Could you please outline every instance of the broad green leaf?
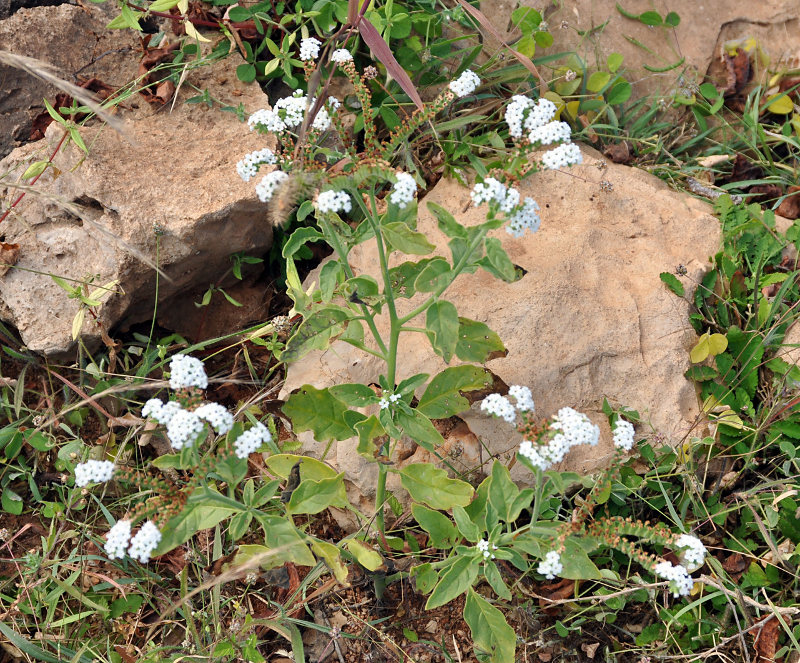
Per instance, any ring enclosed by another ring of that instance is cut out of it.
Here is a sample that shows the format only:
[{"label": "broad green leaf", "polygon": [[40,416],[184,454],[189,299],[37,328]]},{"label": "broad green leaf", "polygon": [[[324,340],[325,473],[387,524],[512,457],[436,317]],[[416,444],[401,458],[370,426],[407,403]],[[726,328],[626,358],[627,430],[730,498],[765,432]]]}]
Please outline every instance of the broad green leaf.
[{"label": "broad green leaf", "polygon": [[449,301],[440,300],[433,303],[428,309],[426,315],[426,327],[431,344],[436,354],[441,356],[448,364],[453,355],[458,341],[459,320],[456,307]]},{"label": "broad green leaf", "polygon": [[506,282],[511,283],[517,280],[517,274],[513,264],[499,239],[489,237],[485,241],[486,256],[477,262],[484,269],[495,276]]},{"label": "broad green leaf", "polygon": [[632,91],[632,86],[628,81],[623,79],[614,84],[605,94],[606,101],[609,105],[613,106],[621,104],[627,101],[631,97]]},{"label": "broad green leaf", "polygon": [[701,336],[696,345],[690,352],[690,359],[692,363],[698,363],[703,361],[709,356],[715,356],[720,354],[725,351],[728,345],[728,340],[724,335],[717,333],[713,334],[707,332]]},{"label": "broad green leaf", "polygon": [[442,258],[433,258],[420,273],[415,282],[414,287],[417,292],[433,292],[445,286],[451,278],[451,267],[449,262]]},{"label": "broad green leaf", "polygon": [[305,543],[304,538],[292,524],[283,518],[271,516],[263,516],[259,518],[265,532],[265,545],[240,545],[232,563],[236,567],[251,562],[267,570],[280,567],[289,562],[302,566],[313,566],[317,563],[314,556]]},{"label": "broad green leaf", "polygon": [[317,481],[308,479],[302,481],[296,489],[292,492],[291,497],[286,507],[287,513],[295,514],[317,514],[335,503],[340,504],[342,499],[346,499],[346,493],[343,481],[344,473],[341,473],[335,477]]},{"label": "broad green leaf", "polygon": [[503,463],[495,460],[492,466],[491,475],[491,481],[489,485],[489,501],[499,515],[502,520],[508,523],[513,522],[510,518],[511,508],[512,504],[519,494],[519,489],[510,478],[510,473]]},{"label": "broad green leaf", "polygon": [[320,442],[331,440],[343,440],[352,437],[355,432],[346,421],[345,414],[348,410],[346,405],[332,395],[328,389],[319,390],[310,385],[303,385],[298,392],[292,394],[282,408],[283,412],[292,422],[295,432],[313,431],[316,440]]},{"label": "broad green leaf", "polygon": [[389,270],[389,277],[393,293],[395,297],[410,298],[416,293],[415,284],[417,278],[427,265],[440,258],[426,258],[417,262],[407,261]]},{"label": "broad green leaf", "polygon": [[456,506],[467,506],[470,502],[474,493],[472,486],[461,480],[447,478],[447,472],[430,464],[411,464],[400,470],[401,483],[415,501],[424,503],[435,509],[446,510]]},{"label": "broad green leaf", "polygon": [[51,162],[44,160],[40,161],[37,161],[31,164],[26,170],[22,176],[22,179],[25,180],[31,179],[40,175],[48,166]]},{"label": "broad green leaf", "polygon": [[300,462],[300,474],[301,480],[313,480],[318,481],[324,479],[334,478],[338,475],[336,471],[324,462],[309,456],[302,456],[291,454],[275,454],[265,459],[265,464],[270,471],[282,479],[288,479],[292,468],[297,462]]},{"label": "broad green leaf", "polygon": [[376,458],[376,454],[379,450],[377,445],[373,441],[375,438],[383,436],[387,433],[376,416],[372,415],[366,419],[357,423],[355,427],[359,439],[357,450],[358,453],[369,461],[374,462]]},{"label": "broad green leaf", "polygon": [[611,73],[616,73],[620,67],[623,61],[623,56],[619,53],[614,52],[610,54],[607,58],[607,67]]},{"label": "broad green leaf", "polygon": [[507,352],[498,334],[490,329],[486,324],[459,316],[458,340],[455,351],[456,356],[463,361],[484,363],[488,360],[505,356]]},{"label": "broad green leaf", "polygon": [[399,222],[391,222],[381,226],[382,233],[392,250],[396,250],[406,254],[417,255],[427,255],[436,247],[429,242],[424,234],[410,229],[405,223]]},{"label": "broad green leaf", "polygon": [[332,335],[341,331],[341,324],[351,318],[353,314],[349,311],[339,307],[327,306],[307,316],[287,343],[285,348],[281,353],[280,357],[282,361],[289,363],[296,361],[312,350],[321,350],[326,348]]},{"label": "broad green leaf", "polygon": [[402,380],[397,386],[395,390],[396,393],[405,394],[413,393],[427,381],[429,374],[425,373],[419,373]]},{"label": "broad green leaf", "polygon": [[512,598],[511,592],[505,582],[504,582],[496,564],[492,561],[488,561],[484,564],[483,569],[484,575],[497,596],[505,600],[511,600]]},{"label": "broad green leaf", "polygon": [[559,575],[563,578],[577,580],[600,579],[602,575],[596,565],[591,560],[581,546],[572,540],[568,539],[564,543],[565,549],[561,556],[561,560],[563,568]]},{"label": "broad green leaf", "polygon": [[663,20],[661,16],[658,12],[652,11],[646,11],[639,16],[639,20],[644,24],[650,26],[659,26],[663,24]]},{"label": "broad green leaf", "polygon": [[319,540],[313,540],[311,544],[311,549],[316,556],[323,559],[340,584],[346,584],[348,575],[348,568],[343,562],[341,556],[341,552],[338,547],[330,543]]},{"label": "broad green leaf", "polygon": [[[490,523],[487,518],[488,494],[491,477],[486,477],[479,485],[475,492],[473,500],[464,510],[471,521],[479,527],[481,531],[489,531],[494,527],[495,523]],[[475,541],[479,540],[476,537]]]},{"label": "broad green leaf", "polygon": [[680,16],[676,12],[672,11],[666,15],[664,19],[664,23],[672,27],[677,27],[680,23]]},{"label": "broad green leaf", "polygon": [[430,509],[420,504],[412,504],[412,514],[417,522],[430,536],[430,543],[434,548],[447,549],[452,548],[459,537],[458,531],[449,518],[438,511]]},{"label": "broad green leaf", "polygon": [[341,264],[338,261],[332,260],[325,263],[320,270],[320,290],[323,302],[329,302],[333,296],[337,286],[343,279],[344,275],[344,271]]},{"label": "broad green leaf", "polygon": [[687,379],[699,382],[707,381],[713,379],[719,375],[719,372],[714,367],[708,366],[692,366],[683,374]]},{"label": "broad green leaf", "polygon": [[444,439],[427,416],[415,409],[414,409],[410,415],[401,410],[396,413],[396,422],[403,430],[404,434],[412,439],[425,449],[432,451],[438,446],[444,443]]},{"label": "broad green leaf", "polygon": [[790,96],[784,92],[780,94],[772,95],[767,98],[767,110],[772,113],[783,115],[791,113],[794,109],[794,104]]},{"label": "broad green leaf", "polygon": [[196,505],[187,505],[180,514],[172,518],[161,528],[162,538],[152,556],[157,557],[166,553],[185,542],[198,532],[213,527],[237,511],[231,508],[198,504]]},{"label": "broad green leaf", "polygon": [[587,89],[591,92],[598,92],[604,88],[608,83],[611,77],[610,72],[597,71],[591,74],[587,82]]},{"label": "broad green leaf", "polygon": [[491,663],[508,663],[515,660],[516,634],[506,621],[501,611],[493,606],[470,587],[463,610],[464,618],[470,629],[476,652],[484,652],[489,655]]},{"label": "broad green leaf", "polygon": [[311,227],[301,227],[294,231],[291,235],[289,239],[283,247],[282,254],[284,258],[288,258],[294,256],[300,248],[302,248],[308,242],[324,241],[324,236],[318,229]]},{"label": "broad green leaf", "polygon": [[415,582],[417,591],[423,594],[427,594],[432,590],[439,579],[439,575],[432,567],[431,563],[424,563],[412,567],[409,575]]},{"label": "broad green leaf", "polygon": [[472,520],[467,512],[463,507],[457,505],[452,508],[452,513],[457,527],[461,535],[466,539],[472,543],[476,543],[481,539],[482,530]]},{"label": "broad green leaf", "polygon": [[491,373],[481,367],[470,365],[462,365],[447,368],[433,378],[420,399],[417,410],[431,419],[441,419],[456,415],[469,409],[470,405],[469,401],[461,395],[461,392],[484,389],[492,385]]},{"label": "broad green leaf", "polygon": [[23,498],[9,487],[7,485],[3,490],[0,502],[4,511],[13,515],[20,515],[23,510]]},{"label": "broad green leaf", "polygon": [[361,565],[370,571],[376,571],[382,566],[383,560],[380,554],[363,542],[356,539],[347,539],[346,544],[347,548]]},{"label": "broad green leaf", "polygon": [[358,383],[346,383],[348,384],[335,385],[328,388],[329,392],[336,398],[351,407],[364,407],[370,404],[377,403],[379,399],[371,388],[366,385]]},{"label": "broad green leaf", "polygon": [[661,279],[673,293],[680,297],[684,297],[684,287],[674,274],[667,272],[662,272],[659,276]]},{"label": "broad green leaf", "polygon": [[453,238],[468,239],[468,232],[466,228],[455,220],[451,213],[441,206],[435,203],[429,202],[427,205],[428,209],[434,216],[437,220],[439,229],[449,237]]},{"label": "broad green leaf", "polygon": [[447,570],[441,577],[425,605],[425,610],[431,610],[444,605],[462,594],[470,588],[476,579],[480,569],[480,563],[476,558],[468,556],[460,556]]}]

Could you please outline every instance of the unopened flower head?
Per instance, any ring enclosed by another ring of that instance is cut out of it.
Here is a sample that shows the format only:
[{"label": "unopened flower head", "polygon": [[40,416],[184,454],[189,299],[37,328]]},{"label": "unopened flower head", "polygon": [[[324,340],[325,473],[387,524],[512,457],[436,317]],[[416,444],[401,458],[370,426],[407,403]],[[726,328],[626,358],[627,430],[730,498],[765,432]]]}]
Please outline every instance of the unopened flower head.
[{"label": "unopened flower head", "polygon": [[321,192],[318,196],[316,203],[316,207],[320,213],[337,213],[342,212],[349,213],[352,208],[352,204],[349,195],[343,191],[328,190]]},{"label": "unopened flower head", "polygon": [[114,526],[109,530],[104,548],[110,560],[112,560],[123,557],[130,541],[131,533],[131,520],[118,520]]},{"label": "unopened flower head", "polygon": [[411,174],[400,171],[396,172],[396,181],[389,197],[390,202],[397,205],[400,209],[404,209],[409,203],[413,202],[415,194],[417,190],[417,184],[414,178]]},{"label": "unopened flower head", "polygon": [[688,596],[691,592],[694,582],[685,567],[681,565],[673,565],[667,561],[663,561],[655,565],[654,571],[655,575],[670,581],[670,587],[674,597],[684,596]]},{"label": "unopened flower head", "polygon": [[537,569],[538,573],[542,574],[549,580],[553,579],[563,571],[563,565],[560,558],[560,554],[555,551],[549,551],[545,556],[544,560],[540,562]]},{"label": "unopened flower head", "polygon": [[472,94],[480,84],[480,79],[475,73],[470,70],[465,70],[460,76],[459,78],[449,83],[449,89],[458,97],[463,97]]},{"label": "unopened flower head", "polygon": [[102,483],[110,480],[113,476],[115,468],[114,463],[110,461],[89,460],[83,463],[79,463],[75,468],[75,486],[82,487],[91,483]]},{"label": "unopened flower head", "polygon": [[183,409],[181,405],[178,401],[170,401],[163,403],[160,399],[152,398],[147,401],[143,407],[142,412],[142,416],[150,418],[163,425],[167,425],[175,414]]},{"label": "unopened flower head", "polygon": [[252,453],[265,443],[272,441],[272,436],[267,427],[260,423],[257,424],[240,435],[234,443],[236,456],[241,459],[247,458]]},{"label": "unopened flower head", "polygon": [[288,174],[280,170],[276,170],[266,174],[256,186],[256,194],[261,201],[266,203],[270,201],[278,187],[289,178]]},{"label": "unopened flower head", "polygon": [[132,558],[144,563],[149,562],[152,552],[156,549],[162,538],[162,534],[154,523],[148,520],[142,526],[139,531],[131,540],[128,553]]},{"label": "unopened flower head", "polygon": [[632,449],[634,442],[634,427],[632,423],[622,419],[618,418],[613,429],[613,442],[615,447],[628,451]]},{"label": "unopened flower head", "polygon": [[342,65],[349,61],[353,61],[353,56],[348,50],[344,49],[336,49],[331,55],[331,61],[337,64]]},{"label": "unopened flower head", "polygon": [[313,61],[318,58],[320,49],[321,43],[318,39],[312,37],[310,38],[301,39],[299,58],[303,61]]},{"label": "unopened flower head", "polygon": [[689,572],[696,570],[702,566],[707,552],[703,543],[696,537],[686,534],[681,534],[675,541],[675,547],[681,549],[679,553],[680,560],[686,567]]},{"label": "unopened flower head", "polygon": [[217,403],[208,403],[199,407],[193,411],[196,416],[205,421],[220,435],[225,434],[232,429],[234,422],[233,415],[224,407]]},{"label": "unopened flower head", "polygon": [[208,385],[208,381],[202,360],[186,355],[179,354],[173,356],[170,362],[170,387],[175,390],[185,388],[196,387],[202,389],[206,389]]},{"label": "unopened flower head", "polygon": [[197,437],[204,431],[204,424],[198,415],[191,411],[181,410],[174,415],[167,425],[167,435],[173,447],[178,450],[192,446]]},{"label": "unopened flower head", "polygon": [[276,156],[273,151],[268,148],[264,148],[247,154],[242,160],[237,163],[237,171],[241,178],[246,182],[253,178],[257,173],[260,166],[265,164],[272,165],[276,163]]},{"label": "unopened flower head", "polygon": [[546,152],[542,156],[542,165],[547,169],[556,169],[582,163],[583,160],[581,151],[577,145],[573,143],[564,143]]}]

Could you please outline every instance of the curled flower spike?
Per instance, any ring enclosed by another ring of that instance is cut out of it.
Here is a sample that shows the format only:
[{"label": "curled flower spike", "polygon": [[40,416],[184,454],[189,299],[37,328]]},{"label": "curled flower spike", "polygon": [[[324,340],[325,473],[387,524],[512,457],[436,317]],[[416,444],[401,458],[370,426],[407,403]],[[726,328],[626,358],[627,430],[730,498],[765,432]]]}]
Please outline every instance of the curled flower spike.
[{"label": "curled flower spike", "polygon": [[513,385],[509,388],[509,395],[515,399],[516,403],[516,408],[521,411],[534,411],[535,406],[530,389],[527,386]]},{"label": "curled flower spike", "polygon": [[507,398],[495,393],[487,396],[481,403],[480,409],[488,413],[501,418],[513,425],[516,421],[517,414],[514,407]]},{"label": "curled flower spike", "polygon": [[587,444],[594,446],[599,442],[599,427],[593,424],[585,414],[580,413],[569,407],[560,409],[548,425],[551,437],[544,436],[537,441],[525,440],[521,443],[518,453],[525,458],[534,466],[544,471],[556,463],[561,462],[572,447]]},{"label": "curled flower spike", "polygon": [[153,419],[157,422],[163,425],[167,425],[174,415],[183,409],[180,403],[176,401],[170,401],[163,403],[160,399],[154,398],[148,400],[145,404],[142,410],[142,416]]},{"label": "curled flower spike", "polygon": [[276,163],[277,159],[275,153],[268,148],[261,149],[250,153],[237,163],[237,171],[243,181],[247,182],[257,174],[260,166],[265,164],[272,165]]},{"label": "curled flower spike", "polygon": [[110,480],[113,476],[115,468],[114,463],[110,461],[89,460],[83,463],[79,463],[75,468],[75,486],[82,487],[91,483],[102,483]]},{"label": "curled flower spike", "polygon": [[137,534],[131,540],[128,552],[131,557],[139,561],[143,564],[149,562],[152,552],[156,549],[162,538],[162,534],[154,523],[148,520],[142,526]]},{"label": "curled flower spike", "polygon": [[173,355],[170,364],[170,387],[175,390],[185,388],[196,387],[202,389],[206,389],[208,385],[208,380],[202,360],[186,355]]},{"label": "curled flower spike", "polygon": [[256,185],[256,194],[261,201],[266,203],[270,201],[278,187],[289,178],[288,174],[280,170],[276,170],[263,177],[260,183]]},{"label": "curled flower spike", "polygon": [[390,202],[397,205],[400,209],[404,209],[409,203],[413,202],[415,194],[417,190],[417,185],[412,175],[401,171],[396,172],[396,182],[389,197]]},{"label": "curled flower spike", "polygon": [[546,152],[542,157],[542,165],[547,169],[556,169],[582,163],[583,159],[579,147],[573,143],[566,143]]},{"label": "curled flower spike", "polygon": [[225,434],[232,429],[234,422],[233,415],[228,412],[226,408],[217,403],[207,403],[194,410],[194,414],[201,419],[207,421],[218,434]]},{"label": "curled flower spike", "polygon": [[686,534],[682,534],[674,541],[674,546],[681,549],[679,555],[680,560],[686,567],[689,572],[696,570],[703,565],[707,550],[702,542],[696,537]]}]

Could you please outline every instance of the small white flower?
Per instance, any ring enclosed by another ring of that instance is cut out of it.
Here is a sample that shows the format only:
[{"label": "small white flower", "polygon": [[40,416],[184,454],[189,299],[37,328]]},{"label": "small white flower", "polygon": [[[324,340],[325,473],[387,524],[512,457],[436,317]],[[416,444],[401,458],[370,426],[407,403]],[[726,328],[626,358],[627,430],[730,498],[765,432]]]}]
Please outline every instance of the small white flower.
[{"label": "small white flower", "polygon": [[[487,540],[482,539],[476,544],[476,548],[481,552],[482,556],[486,559],[495,559],[495,555],[490,552],[489,548],[490,544]],[[492,545],[492,550],[497,550],[497,546]]]},{"label": "small white flower", "polygon": [[672,565],[669,561],[664,561],[657,564],[654,569],[655,575],[670,581],[670,587],[674,597],[687,596],[691,593],[694,583],[686,568],[681,565]]},{"label": "small white flower", "polygon": [[516,409],[523,411],[534,411],[535,408],[534,403],[530,389],[527,386],[513,385],[509,389],[509,395],[515,399],[516,403]]},{"label": "small white flower", "polygon": [[474,205],[477,206],[483,203],[495,202],[501,204],[506,200],[507,192],[507,186],[493,177],[488,177],[481,183],[477,183],[473,188],[470,194]]},{"label": "small white flower", "polygon": [[152,398],[147,401],[143,407],[142,412],[142,416],[153,419],[157,422],[163,425],[167,425],[174,415],[174,414],[183,409],[181,405],[178,401],[169,401],[165,404],[160,399]]},{"label": "small white flower", "polygon": [[248,120],[248,125],[251,131],[255,129],[262,133],[273,133],[278,134],[286,130],[287,126],[280,117],[274,110],[261,109],[252,114]]},{"label": "small white flower", "polygon": [[393,404],[395,403],[401,399],[401,394],[393,394],[389,396],[389,401]]},{"label": "small white flower", "polygon": [[320,193],[317,198],[316,204],[317,210],[321,213],[337,213],[342,212],[349,213],[352,208],[352,204],[349,195],[343,191],[328,190]]},{"label": "small white flower", "polygon": [[253,178],[257,173],[260,166],[265,164],[272,165],[276,163],[277,159],[273,151],[268,148],[264,148],[261,150],[255,151],[248,154],[236,164],[237,171],[241,178],[246,182]]},{"label": "small white flower", "polygon": [[252,453],[256,451],[263,444],[272,441],[272,436],[267,427],[260,423],[257,424],[240,435],[234,443],[236,456],[241,459],[245,459]]},{"label": "small white flower", "polygon": [[528,135],[528,140],[532,143],[537,143],[541,145],[547,145],[558,142],[569,141],[571,137],[571,128],[566,122],[556,121],[535,128],[530,131]]},{"label": "small white flower", "polygon": [[178,450],[191,446],[204,429],[204,424],[198,415],[191,411],[181,410],[175,414],[167,425],[167,435],[173,447]]},{"label": "small white flower", "polygon": [[545,559],[539,563],[537,570],[540,574],[544,575],[548,580],[552,580],[563,571],[563,565],[561,562],[559,553],[555,551],[550,551],[545,555]]},{"label": "small white flower", "polygon": [[538,214],[539,207],[535,200],[527,196],[522,205],[509,216],[509,223],[506,227],[506,231],[514,237],[519,238],[523,237],[526,231],[533,233],[537,231],[541,224],[541,219]]},{"label": "small white flower", "polygon": [[170,387],[175,390],[183,388],[197,387],[201,389],[206,389],[208,385],[208,381],[204,367],[203,362],[196,358],[186,355],[179,354],[172,357],[170,364]]},{"label": "small white flower", "polygon": [[470,70],[465,70],[458,79],[449,83],[449,89],[458,97],[463,97],[473,93],[480,83],[480,79],[475,73]]},{"label": "small white flower", "polygon": [[388,409],[390,405],[389,399],[384,397],[379,400],[379,405],[381,410]]},{"label": "small white flower", "polygon": [[161,533],[153,522],[148,520],[142,526],[139,531],[133,538],[130,543],[128,553],[132,558],[144,563],[149,562],[152,553],[157,547],[160,542],[162,537]]},{"label": "small white flower", "polygon": [[499,394],[495,393],[487,396],[481,403],[480,409],[492,415],[502,418],[508,423],[514,425],[517,415],[514,407],[507,398]]},{"label": "small white flower", "polygon": [[221,435],[227,433],[232,429],[234,422],[233,415],[228,410],[218,403],[207,403],[194,410],[194,414],[200,418],[208,422],[217,433]]},{"label": "small white flower", "polygon": [[401,171],[396,172],[396,180],[389,198],[390,202],[396,204],[400,209],[404,209],[409,203],[413,202],[415,194],[417,190],[417,184],[412,175]]},{"label": "small white flower", "polygon": [[349,61],[353,61],[353,56],[348,50],[344,49],[336,49],[331,55],[331,61],[337,64],[342,65]]},{"label": "small white flower", "polygon": [[319,55],[321,43],[318,39],[312,37],[310,38],[301,39],[299,58],[303,61],[315,61]]},{"label": "small white flower", "polygon": [[131,533],[131,520],[118,520],[108,533],[106,543],[104,548],[110,560],[112,560],[123,557],[130,541]]},{"label": "small white flower", "polygon": [[622,449],[626,451],[630,451],[634,444],[634,427],[632,423],[622,419],[618,418],[613,430],[613,442],[615,447]]},{"label": "small white flower", "polygon": [[556,169],[582,163],[582,154],[578,146],[573,143],[566,143],[560,145],[555,148],[548,151],[542,155],[542,165],[547,169]]},{"label": "small white flower", "polygon": [[114,463],[110,461],[89,460],[83,463],[79,463],[75,468],[75,486],[82,487],[91,483],[102,483],[110,480],[113,476],[115,468]]},{"label": "small white flower", "polygon": [[699,568],[703,565],[707,550],[702,542],[697,537],[686,534],[681,534],[674,542],[675,547],[682,549],[679,554],[680,560],[687,568],[689,572],[693,571]]},{"label": "small white flower", "polygon": [[288,179],[289,175],[283,171],[275,170],[264,176],[261,181],[256,186],[256,193],[259,199],[265,203],[270,201],[276,190],[282,183]]}]

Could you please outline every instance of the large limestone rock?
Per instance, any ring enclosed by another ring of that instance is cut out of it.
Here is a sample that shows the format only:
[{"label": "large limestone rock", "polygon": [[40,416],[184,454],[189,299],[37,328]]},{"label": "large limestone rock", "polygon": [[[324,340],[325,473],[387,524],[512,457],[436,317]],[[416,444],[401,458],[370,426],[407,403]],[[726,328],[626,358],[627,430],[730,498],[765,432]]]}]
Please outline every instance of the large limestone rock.
[{"label": "large limestone rock", "polygon": [[[800,25],[796,0],[762,0],[745,4],[738,0],[708,0],[699,3],[694,0],[627,0],[619,3],[626,11],[636,15],[653,10],[664,16],[669,12],[676,12],[682,20],[675,30],[650,27],[622,15],[616,8],[617,0],[577,0],[561,3],[534,3],[524,0],[482,0],[480,8],[496,28],[509,40],[518,39],[520,35],[510,23],[511,12],[518,6],[545,7],[543,13],[555,43],[536,55],[575,51],[585,59],[589,68],[605,68],[606,58],[612,51],[623,54],[627,79],[634,84],[635,98],[652,95],[669,95],[682,84],[702,79],[715,59],[719,57],[719,46],[724,40],[756,37],[774,62],[790,53],[795,56]],[[680,62],[684,62],[668,71],[653,71]],[[487,42],[496,49],[499,44],[491,38]]]},{"label": "large limestone rock", "polygon": [[[565,172],[538,172],[523,183],[522,194],[534,196],[541,206],[542,227],[537,234],[517,240],[498,230],[512,261],[527,272],[521,280],[508,285],[483,272],[460,276],[443,297],[455,303],[460,315],[484,322],[500,334],[508,350],[508,356],[490,361],[485,365],[507,384],[530,385],[540,415],[549,416],[565,405],[589,413],[605,433],[599,447],[574,450],[563,466],[585,472],[606,463],[614,450],[601,412],[602,400],[640,410],[646,423],[639,429],[675,443],[698,422],[698,407],[694,386],[682,377],[689,365],[688,352],[697,338],[688,323],[689,297],[720,242],[719,225],[706,203],[670,190],[663,182],[643,171],[603,162],[598,152],[584,147],[585,164]],[[307,383],[319,388],[345,382],[377,383],[382,363],[339,341],[325,352],[311,354],[289,367],[283,395]],[[519,441],[503,422],[484,416],[476,403],[454,430],[446,432],[447,448],[439,451],[461,469],[475,468],[494,454],[510,454]],[[485,219],[485,208],[470,207],[469,191],[452,181],[441,181],[420,204],[419,228],[438,246],[437,253],[449,257],[445,239],[423,203],[433,201],[454,212],[462,223],[473,224]],[[375,468],[357,455],[355,440],[334,444],[327,458],[345,472],[354,495],[374,496]],[[420,372],[434,374],[446,367],[420,335],[402,336],[398,380]],[[374,274],[377,261],[372,244],[364,244],[350,254],[355,274]],[[689,274],[680,277],[687,289],[685,299],[670,293],[658,277],[660,272],[674,272],[679,264],[685,266]],[[411,444],[400,463],[434,460]],[[318,455],[324,446],[302,435],[306,452]],[[401,315],[417,302],[400,300]],[[517,468],[516,478],[524,480],[526,474]]]},{"label": "large limestone rock", "polygon": [[[79,304],[56,285],[49,274],[79,281],[92,277],[95,285],[119,279],[121,292],[110,297],[100,309],[100,319],[108,330],[120,321],[147,320],[152,313],[156,287],[156,271],[137,257],[137,253],[159,264],[169,278],[160,278],[158,294],[162,309],[191,288],[216,282],[230,267],[230,255],[243,250],[252,255],[262,254],[271,246],[272,231],[266,219],[265,206],[256,199],[252,183],[241,182],[234,165],[245,153],[266,146],[263,138],[250,132],[236,113],[220,111],[220,105],[243,106],[249,113],[268,104],[258,85],[242,85],[230,71],[229,61],[190,71],[174,107],[152,108],[138,97],[131,97],[120,112],[128,129],[125,137],[97,124],[80,130],[90,153],[86,156],[71,144],[54,158],[59,171],[48,170],[3,224],[1,241],[20,244],[20,258],[15,268],[0,278],[0,318],[16,326],[29,349],[50,355],[64,355],[72,351],[71,326]],[[0,185],[2,210],[19,194],[17,189],[2,184],[16,181],[31,161],[48,157],[62,134],[54,123],[43,141],[18,148],[0,163],[0,173],[10,173]],[[212,109],[206,103],[184,104],[186,97],[197,94],[189,84],[208,91],[217,102]],[[99,343],[99,331],[88,316],[83,328],[84,340],[91,345]],[[60,208],[58,200],[78,205],[82,219]]]}]

